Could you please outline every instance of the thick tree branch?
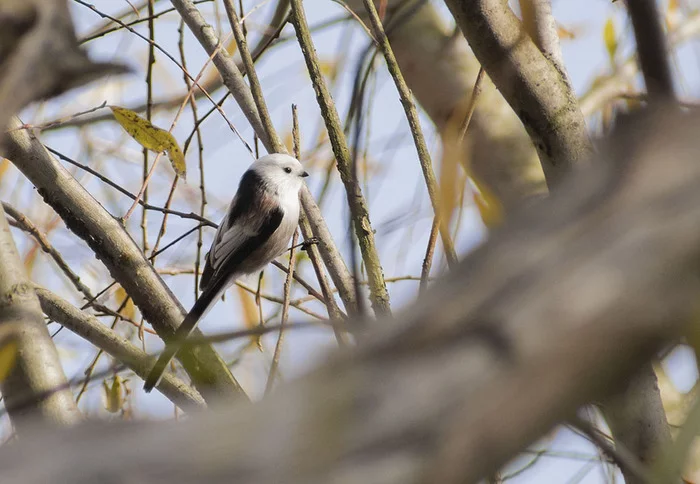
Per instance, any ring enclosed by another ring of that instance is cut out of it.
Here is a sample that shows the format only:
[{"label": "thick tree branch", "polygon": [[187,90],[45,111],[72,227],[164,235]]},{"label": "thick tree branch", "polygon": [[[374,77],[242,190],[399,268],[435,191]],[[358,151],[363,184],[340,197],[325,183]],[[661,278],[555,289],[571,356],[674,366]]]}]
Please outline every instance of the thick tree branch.
[{"label": "thick tree branch", "polygon": [[21,262],[11,234],[2,205],[0,203],[0,328],[14,334],[17,342],[17,354],[14,366],[6,379],[0,381],[0,387],[5,405],[15,427],[22,433],[33,420],[40,420],[43,424],[60,425],[71,425],[80,421],[81,417],[61,365],[58,354],[44,322],[38,300],[32,286],[25,275],[25,268]]},{"label": "thick tree branch", "polygon": [[637,48],[637,55],[651,101],[664,103],[674,98],[674,89],[670,65],[667,52],[667,43],[662,24],[662,18],[655,0],[627,0],[627,6],[634,30]]},{"label": "thick tree branch", "polygon": [[35,439],[25,438],[0,455],[0,477],[5,482],[40,483],[48,476],[62,482],[90,481],[112,473],[144,483],[186,482],[309,483],[333,482],[389,484],[411,482],[476,483],[557,424],[564,422],[581,406],[605,396],[670,342],[676,341],[696,312],[700,275],[696,262],[700,256],[700,167],[696,159],[698,118],[664,118],[633,127],[606,160],[570,176],[551,196],[510,219],[479,248],[396,321],[374,327],[366,342],[348,353],[339,354],[302,380],[281,387],[272,398],[255,405],[238,404],[175,424],[108,427],[96,423],[68,433],[42,432]]},{"label": "thick tree branch", "polygon": [[472,49],[489,76],[525,126],[539,154],[548,185],[553,187],[572,166],[588,158],[592,148],[587,132],[585,120],[580,110],[575,96],[566,79],[553,63],[546,58],[523,29],[522,24],[511,10],[507,3],[500,0],[445,0]]}]

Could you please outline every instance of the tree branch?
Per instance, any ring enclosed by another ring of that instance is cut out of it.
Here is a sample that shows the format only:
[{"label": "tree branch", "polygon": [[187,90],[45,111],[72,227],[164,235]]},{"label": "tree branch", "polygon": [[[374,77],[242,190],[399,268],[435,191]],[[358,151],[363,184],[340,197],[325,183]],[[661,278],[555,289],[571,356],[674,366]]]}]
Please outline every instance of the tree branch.
[{"label": "tree branch", "polygon": [[586,124],[574,94],[562,73],[542,53],[525,32],[520,22],[506,2],[499,0],[445,0],[480,63],[523,123],[537,149],[549,187],[554,186],[572,166],[589,158],[592,148],[586,129]]},{"label": "tree branch", "polygon": [[[94,317],[80,310],[50,291],[35,285],[34,289],[39,299],[42,309],[46,315],[71,331],[110,355],[130,369],[140,377],[145,379],[156,359],[142,351],[125,338],[121,336],[102,324]],[[175,404],[186,410],[194,408],[204,408],[206,405],[201,395],[182,380],[171,373],[166,372],[156,388]]]},{"label": "tree branch", "polygon": [[13,368],[7,377],[0,382],[0,387],[4,402],[13,424],[20,432],[24,432],[34,420],[40,420],[45,424],[64,426],[76,424],[82,417],[76,404],[61,365],[58,354],[44,322],[38,300],[26,275],[7,223],[5,212],[0,203],[0,328],[12,332],[17,342],[17,353]]},{"label": "tree branch", "polygon": [[344,184],[348,203],[353,221],[356,234],[369,280],[370,297],[374,311],[378,315],[389,314],[391,310],[382,267],[379,258],[374,238],[374,232],[370,221],[368,208],[359,186],[352,173],[352,166],[349,152],[341,123],[333,101],[321,73],[317,56],[309,31],[302,5],[300,0],[291,0],[292,18],[297,36],[316,95],[336,161],[341,180]]}]

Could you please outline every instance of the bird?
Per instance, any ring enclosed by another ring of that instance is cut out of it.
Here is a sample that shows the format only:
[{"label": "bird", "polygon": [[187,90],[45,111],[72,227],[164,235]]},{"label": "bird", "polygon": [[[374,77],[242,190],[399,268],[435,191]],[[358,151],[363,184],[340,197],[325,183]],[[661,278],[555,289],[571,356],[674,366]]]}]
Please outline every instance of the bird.
[{"label": "bird", "polygon": [[226,213],[217,230],[211,246],[205,258],[205,264],[200,281],[200,295],[176,331],[172,342],[165,347],[145,380],[144,389],[148,393],[155,387],[172,358],[176,355],[182,343],[218,298],[241,276],[257,272],[278,256],[284,252],[299,223],[300,208],[299,193],[308,174],[297,158],[284,154],[270,154],[255,160],[241,178],[237,191],[230,204]]}]

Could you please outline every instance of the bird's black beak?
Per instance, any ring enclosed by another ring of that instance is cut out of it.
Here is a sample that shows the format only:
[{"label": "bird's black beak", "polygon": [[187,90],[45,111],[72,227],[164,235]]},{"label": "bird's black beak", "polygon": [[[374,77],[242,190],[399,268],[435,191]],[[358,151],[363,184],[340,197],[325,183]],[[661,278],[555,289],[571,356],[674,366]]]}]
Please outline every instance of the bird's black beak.
[{"label": "bird's black beak", "polygon": [[299,176],[303,177],[307,177],[309,176],[308,172],[305,171]]}]

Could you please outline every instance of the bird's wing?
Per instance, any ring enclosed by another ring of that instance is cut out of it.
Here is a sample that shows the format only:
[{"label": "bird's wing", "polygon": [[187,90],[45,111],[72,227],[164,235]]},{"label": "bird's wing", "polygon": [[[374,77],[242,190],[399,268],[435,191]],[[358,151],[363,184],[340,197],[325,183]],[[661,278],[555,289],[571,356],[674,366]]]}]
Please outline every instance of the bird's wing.
[{"label": "bird's wing", "polygon": [[264,183],[254,171],[247,171],[241,179],[238,191],[218,229],[207,257],[200,283],[200,288],[206,292],[214,281],[224,276],[228,277],[236,273],[238,267],[250,254],[254,250],[267,240],[279,226],[284,214],[275,199],[264,188]]}]

